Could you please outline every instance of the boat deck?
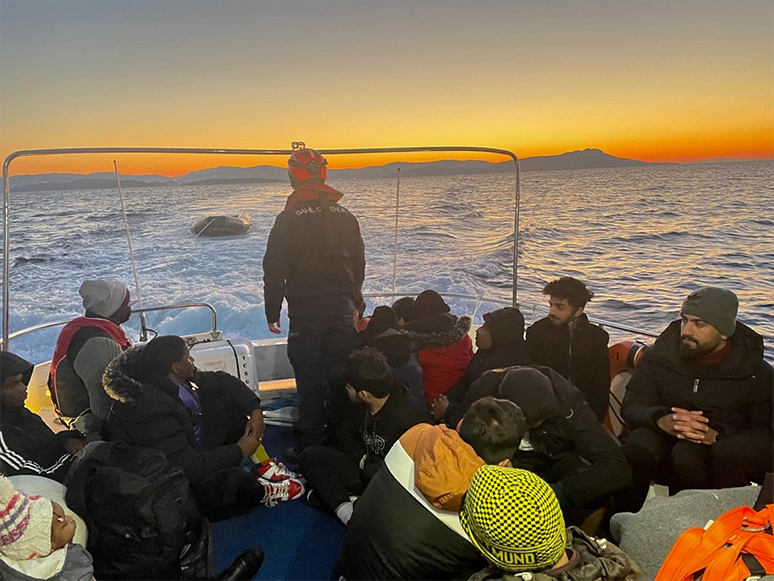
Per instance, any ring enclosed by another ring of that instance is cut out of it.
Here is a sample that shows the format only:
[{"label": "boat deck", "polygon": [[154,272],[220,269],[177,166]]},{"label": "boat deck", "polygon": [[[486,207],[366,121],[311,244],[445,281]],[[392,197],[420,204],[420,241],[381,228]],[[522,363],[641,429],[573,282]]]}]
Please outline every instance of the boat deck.
[{"label": "boat deck", "polygon": [[[334,515],[309,507],[304,497],[296,500],[281,503],[272,508],[261,506],[246,514],[213,524],[215,567],[216,572],[223,570],[247,547],[257,544],[265,551],[265,561],[255,579],[339,579],[338,565],[345,528]],[[284,450],[293,445],[291,427],[267,426],[264,438],[264,445],[268,453],[281,459]]]}]

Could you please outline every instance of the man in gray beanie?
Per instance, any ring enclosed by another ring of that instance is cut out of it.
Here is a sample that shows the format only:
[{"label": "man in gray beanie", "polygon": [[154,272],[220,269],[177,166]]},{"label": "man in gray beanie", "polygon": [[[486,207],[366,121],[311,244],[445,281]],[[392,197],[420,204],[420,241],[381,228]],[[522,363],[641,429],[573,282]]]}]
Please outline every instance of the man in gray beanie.
[{"label": "man in gray beanie", "polygon": [[684,489],[724,488],[748,485],[751,481],[762,482],[765,474],[774,470],[772,427],[772,394],[774,390],[774,373],[771,366],[763,360],[763,338],[749,327],[737,321],[738,299],[733,292],[718,287],[704,287],[693,292],[683,301],[680,320],[671,323],[641,359],[629,383],[621,409],[624,421],[633,431],[624,441],[623,449],[632,468],[634,479],[633,488],[618,495],[620,508],[636,513],[644,501],[650,483],[654,478],[669,485],[671,495]]},{"label": "man in gray beanie", "polygon": [[57,413],[64,418],[78,418],[75,427],[91,437],[99,437],[102,424],[106,418],[112,401],[104,390],[102,383],[102,376],[108,364],[131,344],[120,325],[128,320],[131,314],[129,289],[123,283],[113,280],[85,280],[79,289],[86,315],[79,317],[65,325],[57,339],[49,377],[49,386]]}]

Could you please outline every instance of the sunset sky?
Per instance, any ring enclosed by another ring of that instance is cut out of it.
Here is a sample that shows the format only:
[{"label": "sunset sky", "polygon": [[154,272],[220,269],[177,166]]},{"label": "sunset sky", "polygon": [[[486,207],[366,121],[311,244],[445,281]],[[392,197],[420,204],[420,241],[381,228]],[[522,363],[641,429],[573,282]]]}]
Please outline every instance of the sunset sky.
[{"label": "sunset sky", "polygon": [[[688,161],[715,158],[774,158],[774,0],[720,1],[592,1],[318,0],[251,1],[105,0],[100,1],[0,0],[0,156],[22,149],[101,146],[288,148],[295,139],[317,148],[441,145],[475,145],[511,149],[521,157],[555,154],[593,146],[613,155],[652,161]],[[157,173],[174,176],[207,166],[281,164],[277,158],[232,158],[124,156],[120,161],[122,173]],[[110,157],[57,157],[14,161],[12,173],[111,171]],[[352,167],[390,162],[389,158],[330,159],[333,167]]]}]

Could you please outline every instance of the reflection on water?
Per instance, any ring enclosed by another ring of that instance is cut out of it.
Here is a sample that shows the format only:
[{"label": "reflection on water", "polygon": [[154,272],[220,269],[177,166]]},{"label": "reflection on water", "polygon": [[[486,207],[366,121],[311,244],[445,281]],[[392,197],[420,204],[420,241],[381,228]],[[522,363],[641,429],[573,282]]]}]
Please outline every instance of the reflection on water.
[{"label": "reflection on water", "polygon": [[[597,295],[588,308],[589,314],[658,332],[676,316],[682,298],[697,286],[716,284],[733,290],[740,296],[740,318],[765,335],[768,355],[774,354],[774,281],[774,224],[770,209],[774,195],[774,162],[747,162],[737,163],[533,173],[523,174],[520,223],[519,300],[543,304],[542,286],[561,274],[582,278]],[[124,190],[145,305],[201,300],[216,305],[221,326],[228,334],[259,338],[268,337],[262,302],[262,259],[268,233],[289,192],[282,183]],[[402,178],[397,289],[418,290],[426,288],[509,299],[511,285],[514,179],[511,175]],[[79,312],[78,286],[85,277],[108,277],[132,281],[117,191],[12,193],[11,305],[12,331]],[[329,182],[346,193],[343,203],[359,217],[367,248],[367,288],[372,291],[391,291],[396,184],[394,179]],[[254,223],[247,236],[216,239],[194,238],[188,227],[204,214],[251,211]],[[174,333],[207,329],[209,316],[203,312],[148,316],[155,329]],[[38,361],[50,357],[56,331],[13,343],[14,349]],[[456,311],[474,312],[475,303],[451,300]],[[478,315],[494,306],[483,303]]]}]

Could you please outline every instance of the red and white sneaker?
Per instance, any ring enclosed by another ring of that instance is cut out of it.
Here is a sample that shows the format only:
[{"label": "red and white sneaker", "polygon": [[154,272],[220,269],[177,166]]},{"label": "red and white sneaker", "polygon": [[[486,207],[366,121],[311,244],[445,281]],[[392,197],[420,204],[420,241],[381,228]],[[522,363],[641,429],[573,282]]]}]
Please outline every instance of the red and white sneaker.
[{"label": "red and white sneaker", "polygon": [[262,484],[264,488],[264,498],[260,501],[268,507],[274,507],[280,502],[292,500],[299,498],[304,495],[305,491],[304,484],[298,480],[289,478],[279,482],[273,482],[259,478],[258,482]]},{"label": "red and white sneaker", "polygon": [[273,459],[265,464],[257,464],[255,469],[256,471],[256,475],[261,479],[273,482],[279,482],[290,479],[301,480],[301,477],[287,468],[282,462]]}]

